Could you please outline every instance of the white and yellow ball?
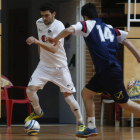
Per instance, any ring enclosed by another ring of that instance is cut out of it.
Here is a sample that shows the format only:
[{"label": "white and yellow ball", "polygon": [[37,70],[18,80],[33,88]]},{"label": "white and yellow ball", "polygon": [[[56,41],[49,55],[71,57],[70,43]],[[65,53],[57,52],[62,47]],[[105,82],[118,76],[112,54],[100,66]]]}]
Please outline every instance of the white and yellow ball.
[{"label": "white and yellow ball", "polygon": [[24,129],[28,135],[33,135],[31,136],[37,135],[40,130],[40,126],[38,122],[35,120],[30,120],[26,122],[25,125]]}]

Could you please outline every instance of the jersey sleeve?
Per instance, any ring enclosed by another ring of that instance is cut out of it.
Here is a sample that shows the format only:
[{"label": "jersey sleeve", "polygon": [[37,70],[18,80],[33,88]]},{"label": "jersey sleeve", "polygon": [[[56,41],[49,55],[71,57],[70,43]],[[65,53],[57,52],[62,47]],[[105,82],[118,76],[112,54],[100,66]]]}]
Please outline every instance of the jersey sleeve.
[{"label": "jersey sleeve", "polygon": [[73,25],[70,26],[74,27],[75,31],[75,34],[74,35],[82,36],[87,37],[87,25],[85,21],[79,21],[81,22],[77,22],[77,24]]},{"label": "jersey sleeve", "polygon": [[128,34],[128,32],[121,30],[117,30],[119,29],[114,28],[117,38],[118,42],[121,43],[122,43],[124,39],[125,39]]}]

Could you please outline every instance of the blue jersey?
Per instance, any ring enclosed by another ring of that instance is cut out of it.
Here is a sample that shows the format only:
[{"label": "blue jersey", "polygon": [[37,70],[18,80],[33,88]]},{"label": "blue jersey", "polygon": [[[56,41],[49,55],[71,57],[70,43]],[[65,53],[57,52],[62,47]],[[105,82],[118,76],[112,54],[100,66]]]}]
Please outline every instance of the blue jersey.
[{"label": "blue jersey", "polygon": [[111,64],[113,63],[118,66],[121,66],[116,58],[119,48],[119,46],[118,42],[122,43],[128,33],[114,28],[110,25],[103,23],[101,18],[96,18],[96,19],[84,21],[79,22],[75,25],[71,25],[75,28],[75,34],[78,35],[84,36],[84,39],[89,50],[89,52],[90,54],[95,67],[96,73],[100,73],[101,72]]}]

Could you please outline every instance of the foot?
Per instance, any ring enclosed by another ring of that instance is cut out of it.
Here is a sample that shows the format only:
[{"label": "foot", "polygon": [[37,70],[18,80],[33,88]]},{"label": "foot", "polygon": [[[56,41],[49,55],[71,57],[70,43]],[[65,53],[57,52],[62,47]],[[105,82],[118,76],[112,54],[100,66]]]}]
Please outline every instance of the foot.
[{"label": "foot", "polygon": [[30,116],[29,116],[24,120],[25,124],[27,121],[39,118],[43,117],[44,113],[43,110],[40,115],[38,115],[34,112],[31,113]]},{"label": "foot", "polygon": [[83,131],[78,131],[76,135],[77,137],[84,138],[96,136],[98,135],[97,130],[97,128],[91,129],[88,128],[88,127]]},{"label": "foot", "polygon": [[85,125],[83,124],[78,124],[78,133],[77,131],[76,136],[80,134],[81,132],[85,130]]}]

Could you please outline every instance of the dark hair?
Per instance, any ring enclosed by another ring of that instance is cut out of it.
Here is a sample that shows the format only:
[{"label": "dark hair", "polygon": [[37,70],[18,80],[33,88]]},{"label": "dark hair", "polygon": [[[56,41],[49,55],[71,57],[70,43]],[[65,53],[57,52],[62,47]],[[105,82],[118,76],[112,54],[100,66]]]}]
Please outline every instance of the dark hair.
[{"label": "dark hair", "polygon": [[82,5],[81,14],[83,17],[86,16],[90,19],[98,18],[98,15],[96,7],[93,3],[86,3],[83,7]]},{"label": "dark hair", "polygon": [[52,13],[56,12],[55,11],[55,7],[51,2],[47,0],[46,2],[41,5],[39,9],[41,10],[39,11],[47,11],[48,10]]}]

